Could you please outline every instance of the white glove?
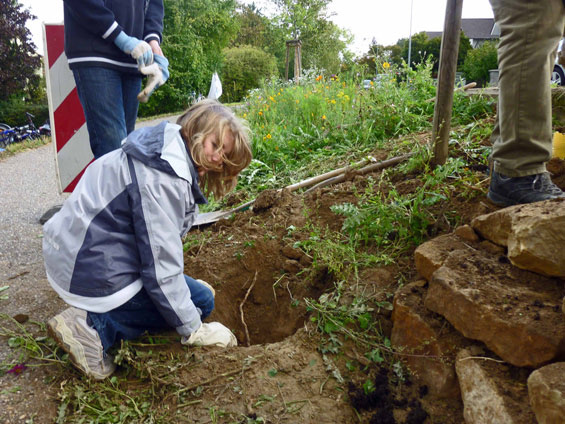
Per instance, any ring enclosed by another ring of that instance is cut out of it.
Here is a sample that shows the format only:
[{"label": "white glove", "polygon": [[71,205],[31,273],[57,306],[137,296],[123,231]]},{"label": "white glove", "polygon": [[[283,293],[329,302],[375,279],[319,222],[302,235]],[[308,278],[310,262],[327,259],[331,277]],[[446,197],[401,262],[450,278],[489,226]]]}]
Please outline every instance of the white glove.
[{"label": "white glove", "polygon": [[145,87],[137,96],[138,101],[145,103],[147,102],[150,96],[155,89],[165,83],[162,77],[162,73],[159,67],[155,62],[153,64],[140,68],[141,74],[148,75],[148,79]]},{"label": "white glove", "polygon": [[234,334],[229,329],[219,322],[212,322],[210,323],[202,323],[200,328],[189,336],[184,336],[181,341],[182,344],[198,346],[206,346],[213,345],[223,347],[230,347],[237,346],[237,340]]},{"label": "white glove", "polygon": [[169,62],[165,57],[155,54],[154,57],[154,62],[150,65],[139,68],[141,73],[148,75],[148,79],[145,88],[137,95],[137,99],[142,103],[146,103],[154,90],[165,84],[169,76],[168,67]]}]

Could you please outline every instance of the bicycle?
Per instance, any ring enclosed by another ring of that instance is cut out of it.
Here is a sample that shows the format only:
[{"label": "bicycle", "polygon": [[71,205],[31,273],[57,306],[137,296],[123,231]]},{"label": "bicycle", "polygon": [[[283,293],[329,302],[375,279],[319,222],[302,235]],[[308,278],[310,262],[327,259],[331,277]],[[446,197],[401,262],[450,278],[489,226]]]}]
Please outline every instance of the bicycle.
[{"label": "bicycle", "polygon": [[12,127],[6,124],[0,124],[0,147],[6,147],[10,144],[23,141],[27,139],[37,139],[45,135],[50,135],[50,128],[43,128],[46,126],[42,126],[41,132],[35,125],[33,121],[34,115],[26,111],[26,117],[28,121],[27,125]]},{"label": "bicycle", "polygon": [[36,139],[41,137],[40,131],[38,130],[33,121],[34,115],[26,111],[26,117],[28,121],[28,124],[20,127],[15,127],[16,134],[15,139],[16,142],[20,142],[25,140],[29,138],[32,139]]},{"label": "bicycle", "polygon": [[15,129],[6,124],[0,123],[0,148],[4,148],[8,146],[10,144],[14,142],[15,138]]}]

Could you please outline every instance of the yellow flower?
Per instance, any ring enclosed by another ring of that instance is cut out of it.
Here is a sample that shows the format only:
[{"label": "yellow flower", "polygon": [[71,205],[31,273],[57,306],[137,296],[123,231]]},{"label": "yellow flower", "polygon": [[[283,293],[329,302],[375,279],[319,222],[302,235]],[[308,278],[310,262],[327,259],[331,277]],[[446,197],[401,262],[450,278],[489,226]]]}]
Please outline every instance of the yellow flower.
[{"label": "yellow flower", "polygon": [[269,99],[274,102],[275,100],[273,96],[270,96]]},{"label": "yellow flower", "polygon": [[383,66],[384,69],[389,69],[391,65],[389,64],[391,63],[385,62],[384,62],[382,66]]},{"label": "yellow flower", "polygon": [[316,78],[316,81],[320,81],[323,77],[324,76],[320,75]]},{"label": "yellow flower", "polygon": [[332,104],[336,104],[336,100],[334,99],[332,99],[331,102]]},{"label": "yellow flower", "polygon": [[296,100],[296,104],[299,104],[299,100],[297,98]]},{"label": "yellow flower", "polygon": [[273,138],[272,137],[270,133],[268,134],[267,134],[266,138],[269,139]]},{"label": "yellow flower", "polygon": [[247,113],[244,113],[243,116],[243,118],[246,118],[247,117]]},{"label": "yellow flower", "polygon": [[264,114],[262,113],[264,112],[260,111],[258,113],[260,116]]},{"label": "yellow flower", "polygon": [[326,118],[325,114],[324,116],[323,114],[322,119],[325,120]]}]

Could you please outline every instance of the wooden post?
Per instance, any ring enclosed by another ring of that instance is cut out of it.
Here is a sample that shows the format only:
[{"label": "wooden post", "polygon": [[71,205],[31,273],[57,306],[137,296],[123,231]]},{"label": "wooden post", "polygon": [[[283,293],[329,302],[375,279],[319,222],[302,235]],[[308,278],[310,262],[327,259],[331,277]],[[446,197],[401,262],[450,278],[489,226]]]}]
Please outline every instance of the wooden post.
[{"label": "wooden post", "polygon": [[289,60],[289,49],[290,47],[288,41],[286,44],[286,52],[285,71],[285,78],[287,82],[288,80]]},{"label": "wooden post", "polygon": [[452,113],[454,88],[460,37],[462,9],[463,0],[447,0],[445,19],[441,45],[440,60],[437,85],[437,92],[434,113],[432,136],[432,141],[434,144],[434,156],[432,159],[433,166],[445,164],[448,156],[448,145]]},{"label": "wooden post", "polygon": [[301,41],[297,39],[298,40],[291,40],[286,42],[286,59],[285,74],[286,80],[288,80],[289,58],[289,51],[291,46],[295,47],[294,48],[294,78],[296,83],[298,83],[301,75]]}]

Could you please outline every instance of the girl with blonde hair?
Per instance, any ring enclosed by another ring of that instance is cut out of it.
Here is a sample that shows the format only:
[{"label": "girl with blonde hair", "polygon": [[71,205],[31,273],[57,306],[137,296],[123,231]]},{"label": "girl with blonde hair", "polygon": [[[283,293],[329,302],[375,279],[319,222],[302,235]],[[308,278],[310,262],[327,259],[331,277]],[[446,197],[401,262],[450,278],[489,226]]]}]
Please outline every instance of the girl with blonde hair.
[{"label": "girl with blonde hair", "polygon": [[204,193],[220,198],[235,187],[238,175],[252,160],[248,128],[230,109],[213,100],[204,100],[192,106],[173,124],[166,122],[134,131],[123,141],[121,149],[110,152],[96,160],[89,166],[75,189],[58,212],[44,226],[43,251],[48,282],[70,307],[47,322],[49,332],[69,356],[74,365],[87,375],[99,380],[110,376],[116,367],[108,350],[120,341],[137,338],[146,331],[153,332],[174,328],[182,337],[182,344],[232,346],[238,344],[231,331],[218,322],[202,323],[214,308],[214,290],[208,283],[185,276],[182,239],[195,221],[199,204],[207,203]]}]

